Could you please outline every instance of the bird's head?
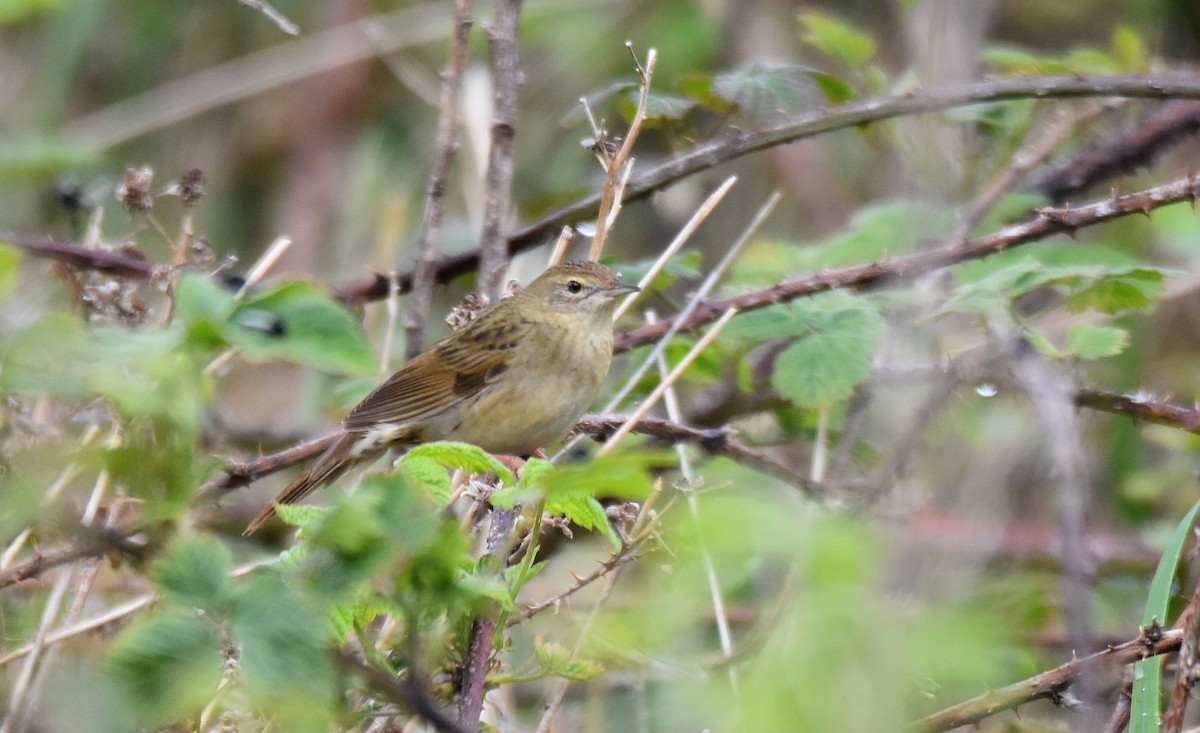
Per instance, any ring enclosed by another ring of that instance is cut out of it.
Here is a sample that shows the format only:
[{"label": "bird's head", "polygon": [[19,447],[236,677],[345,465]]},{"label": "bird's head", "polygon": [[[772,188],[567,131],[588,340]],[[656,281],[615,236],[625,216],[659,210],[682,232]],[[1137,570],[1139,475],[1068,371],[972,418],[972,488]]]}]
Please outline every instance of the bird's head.
[{"label": "bird's head", "polygon": [[522,292],[522,296],[543,304],[557,314],[611,319],[621,295],[639,291],[638,287],[622,281],[616,272],[598,263],[586,261],[567,261],[551,267],[535,280]]}]

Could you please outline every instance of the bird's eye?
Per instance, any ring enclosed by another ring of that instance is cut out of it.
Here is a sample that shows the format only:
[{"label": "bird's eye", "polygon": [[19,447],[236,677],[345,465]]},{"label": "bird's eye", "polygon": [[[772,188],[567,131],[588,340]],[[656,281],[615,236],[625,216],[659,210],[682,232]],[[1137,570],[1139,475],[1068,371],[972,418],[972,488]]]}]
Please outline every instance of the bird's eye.
[{"label": "bird's eye", "polygon": [[582,283],[577,280],[570,280],[567,284],[567,289],[569,293],[575,294],[580,293],[583,288]]}]

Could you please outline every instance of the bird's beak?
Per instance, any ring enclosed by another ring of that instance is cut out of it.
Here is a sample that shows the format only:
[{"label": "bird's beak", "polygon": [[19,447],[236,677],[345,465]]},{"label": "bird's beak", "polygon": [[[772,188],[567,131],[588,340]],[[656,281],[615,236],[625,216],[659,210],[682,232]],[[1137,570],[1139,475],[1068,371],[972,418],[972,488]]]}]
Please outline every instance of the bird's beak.
[{"label": "bird's beak", "polygon": [[640,288],[634,285],[618,280],[615,286],[606,289],[605,293],[611,297],[618,297],[629,293],[640,292]]}]

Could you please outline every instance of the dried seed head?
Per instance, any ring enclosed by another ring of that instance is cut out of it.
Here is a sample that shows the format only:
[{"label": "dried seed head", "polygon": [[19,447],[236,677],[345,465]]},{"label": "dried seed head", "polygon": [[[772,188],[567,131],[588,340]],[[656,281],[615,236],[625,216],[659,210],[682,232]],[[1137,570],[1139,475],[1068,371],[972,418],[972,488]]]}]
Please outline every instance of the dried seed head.
[{"label": "dried seed head", "polygon": [[172,181],[163,195],[176,195],[180,197],[183,204],[188,207],[196,205],[205,192],[204,173],[199,169],[194,168],[187,171],[176,181]]},{"label": "dried seed head", "polygon": [[458,330],[477,317],[488,305],[487,298],[473,291],[467,293],[459,304],[450,311],[445,320],[452,330]]},{"label": "dried seed head", "polygon": [[213,249],[208,239],[203,236],[199,236],[192,240],[189,246],[187,255],[189,264],[198,269],[208,269],[213,265],[216,259]]},{"label": "dried seed head", "polygon": [[122,182],[115,193],[122,207],[131,213],[142,213],[150,211],[152,207],[152,196],[150,192],[153,175],[152,169],[148,166],[127,168]]}]

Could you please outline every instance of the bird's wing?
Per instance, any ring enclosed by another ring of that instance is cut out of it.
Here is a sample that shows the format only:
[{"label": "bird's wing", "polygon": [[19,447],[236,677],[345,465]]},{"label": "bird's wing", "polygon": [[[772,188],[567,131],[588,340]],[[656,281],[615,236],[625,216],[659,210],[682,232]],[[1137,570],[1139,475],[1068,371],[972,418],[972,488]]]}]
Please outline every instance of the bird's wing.
[{"label": "bird's wing", "polygon": [[359,404],[343,422],[344,428],[351,431],[366,430],[381,424],[399,425],[437,413],[480,392],[508,369],[513,352],[532,327],[528,321],[497,318],[492,312],[504,305],[503,301],[449,338],[437,344],[405,365]]}]

